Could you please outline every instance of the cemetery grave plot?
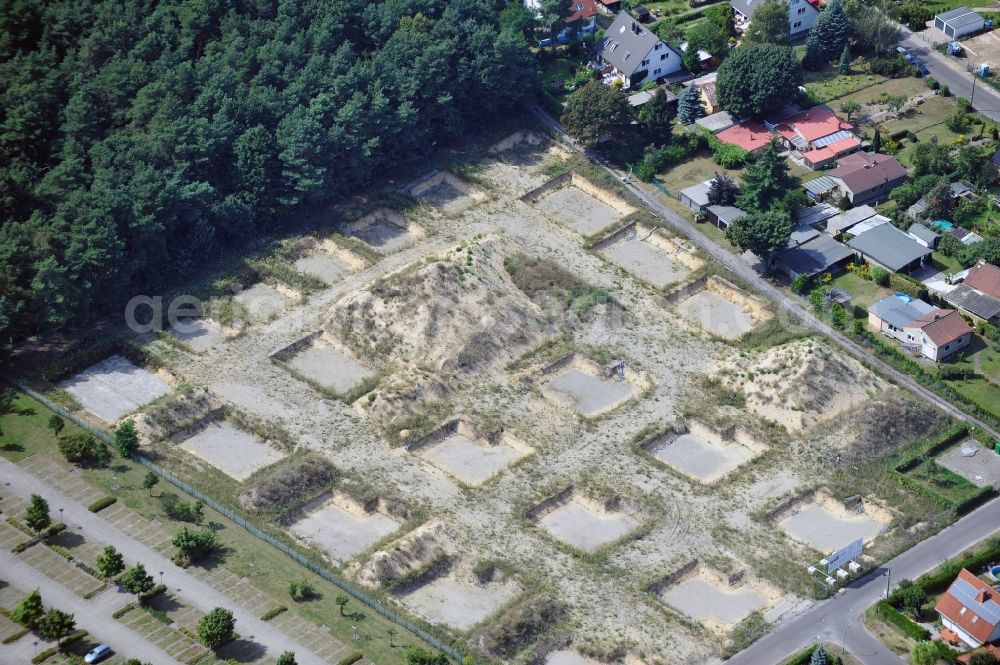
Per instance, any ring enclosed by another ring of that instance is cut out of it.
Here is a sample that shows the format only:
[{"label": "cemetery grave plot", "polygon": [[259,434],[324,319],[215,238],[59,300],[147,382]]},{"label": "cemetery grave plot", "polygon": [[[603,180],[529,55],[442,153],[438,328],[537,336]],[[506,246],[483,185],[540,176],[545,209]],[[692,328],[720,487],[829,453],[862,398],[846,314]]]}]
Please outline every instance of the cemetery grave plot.
[{"label": "cemetery grave plot", "polygon": [[699,563],[683,574],[665,584],[657,591],[660,601],[681,613],[701,623],[710,629],[722,632],[730,630],[754,611],[764,611],[776,605],[781,599],[781,593],[769,584],[753,577],[746,571],[732,575],[727,575]]},{"label": "cemetery grave plot", "polygon": [[332,241],[328,240],[317,245],[312,252],[296,260],[293,265],[297,271],[331,285],[352,274],[364,268],[365,264],[364,260],[347,250],[340,247]]},{"label": "cemetery grave plot", "polygon": [[622,509],[617,497],[601,503],[583,495],[570,487],[540,503],[529,511],[529,518],[537,520],[540,526],[552,537],[574,548],[585,552],[592,553],[621,540],[638,529],[641,524],[639,519]]},{"label": "cemetery grave plot", "polygon": [[284,458],[287,454],[250,433],[242,430],[225,420],[216,420],[205,423],[199,431],[179,444],[180,448],[217,469],[228,476],[238,481],[245,480],[258,471]]},{"label": "cemetery grave plot", "polygon": [[697,256],[692,247],[678,239],[668,236],[657,229],[648,227],[637,222],[632,222],[597,243],[594,248],[603,257],[641,279],[658,288],[677,282],[704,265],[704,261]]},{"label": "cemetery grave plot", "polygon": [[83,408],[108,423],[112,423],[170,392],[170,386],[156,374],[135,365],[123,356],[115,354],[93,365],[72,377],[59,383],[58,387],[71,395]]},{"label": "cemetery grave plot", "polygon": [[614,409],[629,400],[649,385],[648,377],[625,366],[603,367],[590,360],[574,354],[555,363],[542,371],[541,391],[544,396],[563,407],[575,409],[582,416],[593,417]]},{"label": "cemetery grave plot", "polygon": [[448,214],[453,214],[461,212],[487,199],[486,195],[476,187],[447,171],[437,171],[427,176],[409,188],[409,193],[418,199],[436,209]]},{"label": "cemetery grave plot", "polygon": [[695,290],[677,304],[677,311],[684,317],[700,326],[703,330],[729,340],[735,339],[772,317],[763,305],[748,293],[717,276],[712,276],[701,282],[703,288]]},{"label": "cemetery grave plot", "polygon": [[973,440],[969,440],[952,447],[936,459],[937,464],[961,476],[978,487],[984,487],[1000,483],[1000,456],[992,450]]},{"label": "cemetery grave plot", "polygon": [[805,495],[785,506],[772,516],[776,524],[792,539],[812,547],[824,555],[844,546],[859,538],[869,542],[879,535],[889,525],[893,518],[891,512],[868,499],[863,499],[854,506],[849,508],[824,492],[820,491]]},{"label": "cemetery grave plot", "polygon": [[188,317],[180,320],[170,329],[170,334],[185,345],[195,353],[201,353],[222,344],[226,339],[227,335],[225,330],[217,323],[210,319],[202,318]]},{"label": "cemetery grave plot", "polygon": [[402,603],[432,623],[441,623],[461,631],[466,631],[485,620],[519,595],[524,590],[515,580],[489,581],[485,583],[476,580],[472,575],[454,570],[459,566],[451,565],[449,570],[397,595]]},{"label": "cemetery grave plot", "polygon": [[286,310],[298,296],[290,289],[261,283],[257,283],[252,286],[241,291],[233,297],[234,301],[246,312],[250,319],[257,321],[267,320],[280,314]]},{"label": "cemetery grave plot", "polygon": [[378,499],[363,504],[341,493],[331,493],[317,499],[303,509],[304,516],[294,522],[290,528],[295,536],[325,552],[332,559],[339,564],[347,562],[399,529],[402,523],[384,510]]},{"label": "cemetery grave plot", "polygon": [[422,457],[465,484],[472,486],[480,485],[519,460],[531,454],[534,450],[507,432],[498,432],[489,436],[482,436],[473,427],[461,420],[453,420],[437,430],[408,446],[407,450]]},{"label": "cemetery grave plot", "polygon": [[574,650],[568,649],[562,649],[548,653],[545,658],[545,665],[600,665],[598,661],[587,657]]},{"label": "cemetery grave plot", "polygon": [[412,244],[425,237],[427,233],[425,229],[395,210],[382,207],[346,225],[346,232],[369,246],[376,251],[382,254],[388,254],[399,250]]},{"label": "cemetery grave plot", "polygon": [[706,484],[716,482],[740,466],[748,462],[765,451],[766,447],[754,439],[749,433],[735,427],[720,431],[694,420],[677,431],[671,431],[655,437],[642,446],[649,455],[690,478]]},{"label": "cemetery grave plot", "polygon": [[542,186],[546,191],[525,195],[535,202],[538,208],[546,212],[576,231],[587,236],[594,234],[606,228],[623,217],[634,212],[635,208],[616,196],[599,188],[583,178],[574,174],[565,174]]},{"label": "cemetery grave plot", "polygon": [[338,394],[347,393],[375,376],[374,372],[356,360],[346,351],[331,343],[332,339],[319,333],[314,333],[271,355],[278,362],[286,363],[288,367],[306,379]]}]

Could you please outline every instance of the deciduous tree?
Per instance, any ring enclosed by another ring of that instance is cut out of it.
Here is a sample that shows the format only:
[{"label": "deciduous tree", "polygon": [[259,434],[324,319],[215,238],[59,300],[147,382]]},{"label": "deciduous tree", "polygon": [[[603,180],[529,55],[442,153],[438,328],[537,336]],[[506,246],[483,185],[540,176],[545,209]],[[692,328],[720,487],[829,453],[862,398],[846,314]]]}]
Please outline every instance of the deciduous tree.
[{"label": "deciduous tree", "polygon": [[743,251],[750,251],[760,259],[767,266],[774,254],[786,248],[794,225],[790,215],[783,209],[777,208],[769,211],[753,211],[744,216],[733,221],[726,229],[726,237]]},{"label": "deciduous tree", "polygon": [[159,482],[159,477],[156,473],[149,469],[144,476],[142,485],[145,490],[146,488],[150,497],[153,489]]},{"label": "deciduous tree", "polygon": [[197,626],[197,633],[200,641],[210,649],[215,649],[232,640],[234,635],[236,621],[231,611],[217,606],[199,620]]},{"label": "deciduous tree", "polygon": [[44,609],[41,596],[37,589],[24,596],[11,611],[11,618],[17,623],[27,628],[34,629],[44,614]]},{"label": "deciduous tree", "polygon": [[115,448],[121,457],[127,458],[139,448],[139,440],[133,419],[126,419],[121,422],[115,427],[114,434],[114,444]]},{"label": "deciduous tree", "polygon": [[47,639],[54,639],[58,641],[72,633],[75,628],[75,619],[73,614],[67,613],[58,609],[52,608],[45,613],[38,622],[37,629],[40,636]]},{"label": "deciduous tree", "polygon": [[120,583],[125,590],[138,596],[154,589],[155,583],[152,576],[148,574],[143,564],[139,563],[125,573],[120,579]]},{"label": "deciduous tree", "polygon": [[100,576],[106,579],[112,578],[122,572],[125,568],[124,558],[113,545],[107,545],[96,558],[96,569]]},{"label": "deciduous tree", "polygon": [[31,494],[30,502],[25,514],[25,522],[27,526],[37,532],[44,530],[51,524],[51,520],[48,503],[42,496],[35,494]]},{"label": "deciduous tree", "polygon": [[761,44],[787,44],[790,27],[789,20],[789,3],[785,0],[764,0],[754,13],[753,17],[745,33],[745,39],[750,42]]},{"label": "deciduous tree", "polygon": [[719,68],[717,80],[717,96],[721,107],[736,117],[760,117],[781,108],[797,97],[798,87],[802,81],[802,68],[791,47],[769,44],[746,44],[735,49]]},{"label": "deciduous tree", "polygon": [[568,96],[561,121],[566,131],[576,139],[587,145],[593,145],[605,138],[621,139],[629,129],[633,118],[631,108],[624,93],[598,81],[591,81]]}]

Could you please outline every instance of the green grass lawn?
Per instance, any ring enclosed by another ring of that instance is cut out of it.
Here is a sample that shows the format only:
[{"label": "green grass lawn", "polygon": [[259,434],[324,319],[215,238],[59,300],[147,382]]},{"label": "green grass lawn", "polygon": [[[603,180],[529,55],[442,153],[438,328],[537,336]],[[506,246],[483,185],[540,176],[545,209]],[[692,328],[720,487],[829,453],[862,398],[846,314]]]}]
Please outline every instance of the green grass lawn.
[{"label": "green grass lawn", "polygon": [[842,106],[846,101],[851,100],[866,105],[883,93],[890,95],[903,95],[910,97],[928,89],[921,79],[907,77],[896,79],[889,79],[869,87],[834,99],[829,102],[829,106],[838,113],[842,113]]},{"label": "green grass lawn", "polygon": [[[851,294],[853,298],[852,303],[856,308],[862,308],[866,310],[875,302],[891,294],[890,290],[879,286],[871,281],[865,280],[851,272],[845,272],[835,277],[830,283],[831,286],[840,288]],[[868,315],[856,311],[856,313],[866,317]]]},{"label": "green grass lawn", "polygon": [[[348,609],[365,614],[361,622],[342,616],[334,599],[343,593],[334,585],[309,571],[275,548],[264,543],[220,514],[206,507],[204,523],[212,525],[227,550],[218,563],[240,577],[254,573],[253,584],[274,598],[276,604],[285,603],[298,609],[305,617],[328,626],[335,637],[362,652],[373,662],[388,665],[402,665],[406,662],[405,649],[398,646],[420,644],[418,638],[352,600]],[[179,530],[183,524],[171,520],[163,514],[158,497],[160,491],[180,492],[162,480],[152,494],[142,488],[142,479],[146,472],[143,466],[115,457],[108,468],[85,468],[79,470],[84,479],[148,518],[161,521],[168,530]],[[60,459],[56,437],[45,427],[52,412],[31,398],[18,394],[12,412],[0,415],[1,443],[0,454],[14,462],[34,453]],[[293,603],[288,596],[288,585],[291,580],[309,580],[320,593],[319,599],[299,604]],[[387,632],[392,627],[398,634],[391,647]],[[353,625],[358,626],[362,639],[352,640]],[[63,435],[80,431],[67,422]]]},{"label": "green grass lawn", "polygon": [[811,94],[813,99],[821,104],[830,100],[844,96],[885,81],[884,77],[876,75],[863,73],[854,73],[846,75],[838,73],[836,69],[831,66],[822,71],[814,72],[806,72],[804,80],[804,86]]},{"label": "green grass lawn", "polygon": [[887,135],[904,130],[909,130],[916,133],[922,130],[944,122],[949,115],[954,112],[956,105],[955,98],[936,96],[925,101],[921,104],[911,109],[900,118],[885,122],[880,125],[883,135]]},{"label": "green grass lawn", "polygon": [[963,380],[949,382],[955,389],[985,411],[1000,418],[1000,390],[998,386],[983,378]]},{"label": "green grass lawn", "polygon": [[932,256],[932,264],[935,269],[952,273],[958,272],[964,269],[961,263],[953,257],[947,256],[940,252],[935,252]]},{"label": "green grass lawn", "polygon": [[727,170],[714,163],[711,153],[705,149],[697,155],[658,174],[658,179],[673,193],[712,178],[717,173],[726,173],[739,182],[741,169]]}]

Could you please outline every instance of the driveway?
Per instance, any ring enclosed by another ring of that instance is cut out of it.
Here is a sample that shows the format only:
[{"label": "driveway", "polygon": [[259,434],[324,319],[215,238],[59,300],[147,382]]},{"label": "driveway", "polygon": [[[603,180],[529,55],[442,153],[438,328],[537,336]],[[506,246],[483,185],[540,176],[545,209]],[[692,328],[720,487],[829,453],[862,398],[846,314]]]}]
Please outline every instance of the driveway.
[{"label": "driveway", "polygon": [[[232,611],[237,621],[236,630],[242,637],[260,644],[268,657],[276,659],[282,651],[295,651],[297,662],[303,665],[321,665],[326,662],[273,626],[263,621],[253,612],[239,605],[210,586],[189,574],[158,552],[131,537],[36,477],[4,458],[0,458],[0,476],[12,491],[24,497],[39,493],[52,505],[62,509],[62,520],[70,528],[82,527],[89,538],[102,545],[112,544],[120,551],[128,563],[142,562],[148,571],[164,571],[163,582],[181,595],[186,603],[206,613],[216,607],[224,607]],[[164,662],[155,657],[152,662]]]},{"label": "driveway", "polygon": [[[25,591],[39,589],[44,604],[72,613],[75,618],[77,627],[88,631],[92,639],[110,644],[117,653],[146,662],[179,665],[181,664],[140,635],[112,617],[114,611],[134,600],[134,595],[119,592],[112,587],[89,600],[85,600],[54,581],[43,573],[6,550],[0,550],[0,569],[3,577]],[[38,638],[30,634],[8,646],[0,646],[0,662],[28,662],[39,650],[55,644],[43,641],[36,647]]]}]

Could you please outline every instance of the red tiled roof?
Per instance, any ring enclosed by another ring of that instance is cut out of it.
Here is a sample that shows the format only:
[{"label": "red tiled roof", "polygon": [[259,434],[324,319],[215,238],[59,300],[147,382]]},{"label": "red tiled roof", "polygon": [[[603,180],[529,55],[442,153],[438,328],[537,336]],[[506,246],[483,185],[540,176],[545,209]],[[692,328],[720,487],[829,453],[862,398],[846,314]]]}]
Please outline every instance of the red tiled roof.
[{"label": "red tiled roof", "polygon": [[929,312],[920,318],[910,323],[907,327],[920,328],[931,340],[938,347],[951,343],[963,335],[972,332],[972,328],[956,310],[947,310],[938,308]]},{"label": "red tiled roof", "polygon": [[569,4],[573,11],[563,22],[570,24],[580,20],[585,20],[600,13],[596,0],[571,0]]},{"label": "red tiled roof", "polygon": [[763,147],[769,143],[772,136],[763,125],[757,122],[745,122],[733,126],[716,134],[717,138],[724,142],[737,145],[751,152]]},{"label": "red tiled roof", "polygon": [[[967,633],[980,642],[986,642],[997,625],[983,619],[975,612],[952,594],[952,587],[940,597],[935,607],[936,611],[960,627]],[[966,569],[962,569],[958,577],[974,587],[981,592],[998,596],[997,592]]]},{"label": "red tiled roof", "polygon": [[816,140],[842,130],[854,130],[853,125],[840,119],[832,110],[822,107],[817,107],[803,111],[791,117],[786,120],[787,125],[809,143]]},{"label": "red tiled roof", "polygon": [[1000,299],[1000,268],[981,259],[976,265],[969,269],[968,275],[963,282],[970,287],[994,298]]},{"label": "red tiled roof", "polygon": [[826,146],[808,151],[803,155],[805,159],[811,163],[816,163],[831,159],[841,152],[861,145],[861,141],[856,136],[851,136],[834,142]]}]

